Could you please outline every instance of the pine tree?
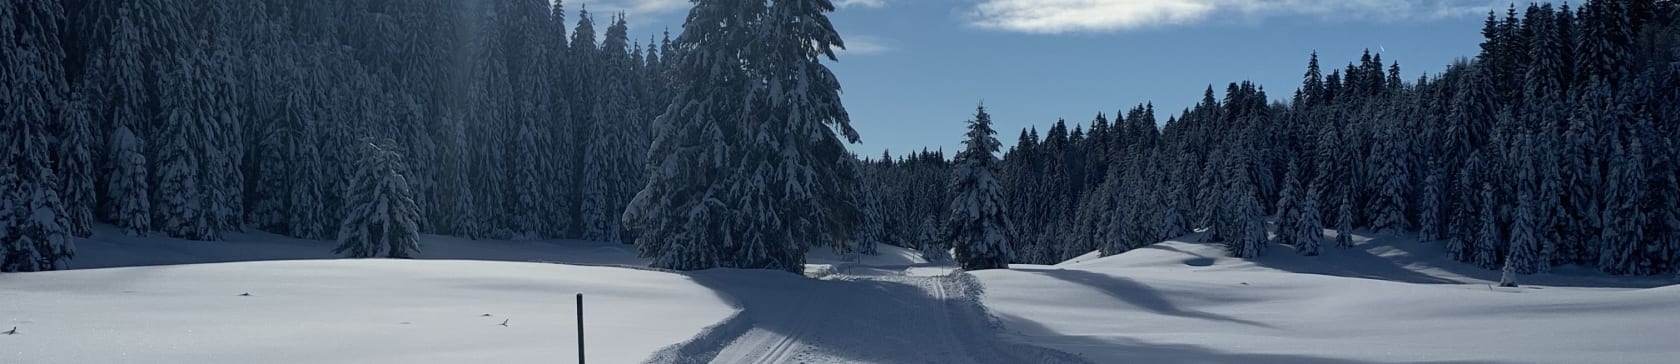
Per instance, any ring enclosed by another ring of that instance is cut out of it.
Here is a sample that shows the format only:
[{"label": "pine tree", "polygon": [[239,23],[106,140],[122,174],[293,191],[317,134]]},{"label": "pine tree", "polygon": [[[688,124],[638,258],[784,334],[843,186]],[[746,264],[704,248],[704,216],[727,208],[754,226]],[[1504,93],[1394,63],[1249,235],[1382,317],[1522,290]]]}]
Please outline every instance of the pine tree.
[{"label": "pine tree", "polygon": [[1645,186],[1644,148],[1639,138],[1633,138],[1624,144],[1619,138],[1613,138],[1613,153],[1611,159],[1613,163],[1609,177],[1607,196],[1608,202],[1603,218],[1605,223],[1601,240],[1602,244],[1598,262],[1599,269],[1614,274],[1650,274],[1640,260],[1644,246],[1647,217],[1640,205],[1646,199]]},{"label": "pine tree", "polygon": [[217,240],[220,234],[211,223],[211,213],[205,205],[205,191],[203,162],[209,153],[204,142],[208,137],[203,106],[204,96],[198,73],[201,62],[194,56],[183,56],[176,59],[175,69],[164,79],[163,89],[168,91],[161,97],[165,112],[164,125],[159,136],[167,139],[157,147],[157,184],[154,192],[155,220],[159,229],[170,236],[192,240]]},{"label": "pine tree", "polygon": [[1250,259],[1255,258],[1265,253],[1267,241],[1264,213],[1256,196],[1255,187],[1248,176],[1248,163],[1240,158],[1234,165],[1241,167],[1235,169],[1226,190],[1228,194],[1229,215],[1222,225],[1230,226],[1232,233],[1228,235],[1227,249],[1233,256]]},{"label": "pine tree", "polygon": [[[747,89],[747,74],[737,66],[742,60],[708,57],[715,51],[746,48],[754,34],[749,29],[763,11],[761,2],[749,1],[703,1],[690,10],[689,21],[675,43],[679,55],[671,69],[679,83],[670,106],[654,122],[654,139],[646,166],[648,182],[631,202],[622,218],[623,224],[638,233],[636,241],[639,255],[651,259],[654,267],[682,270],[697,270],[718,267],[724,265],[724,250],[733,245],[731,231],[735,225],[731,218],[734,212],[727,203],[729,188],[725,183],[731,175],[738,129],[745,124],[742,107],[747,96],[739,93]],[[573,51],[581,46],[574,33]]]},{"label": "pine tree", "polygon": [[1002,192],[997,176],[999,164],[994,154],[999,151],[999,144],[991,127],[991,120],[984,107],[979,106],[973,119],[969,121],[965,150],[958,154],[952,181],[950,185],[956,197],[951,203],[949,219],[945,231],[949,235],[946,239],[954,244],[956,261],[964,270],[976,270],[1006,268],[1013,258],[1008,234],[1012,229],[1003,206]]},{"label": "pine tree", "polygon": [[1424,181],[1419,199],[1419,240],[1426,242],[1441,241],[1444,237],[1442,229],[1442,224],[1444,209],[1442,205],[1444,181],[1443,171],[1437,159],[1431,157],[1428,163]]},{"label": "pine tree", "polygon": [[1377,194],[1372,201],[1371,229],[1376,232],[1395,232],[1405,230],[1407,226],[1405,215],[1408,207],[1410,174],[1405,163],[1404,146],[1404,135],[1395,126],[1380,127],[1381,135],[1376,142],[1381,147],[1373,155],[1375,167],[1375,181],[1379,184]]},{"label": "pine tree", "polygon": [[1290,163],[1290,171],[1286,172],[1284,184],[1276,208],[1276,231],[1273,237],[1274,241],[1280,244],[1292,246],[1299,251],[1303,249],[1301,240],[1304,236],[1295,235],[1299,232],[1295,230],[1299,225],[1302,213],[1300,198],[1304,193],[1301,189],[1301,184],[1299,179],[1300,169],[1296,163]]},{"label": "pine tree", "polygon": [[1533,193],[1525,189],[1519,193],[1518,202],[1511,214],[1513,218],[1509,239],[1510,248],[1506,264],[1519,273],[1526,274],[1532,274],[1541,270],[1541,266],[1549,264],[1542,254],[1541,244],[1537,227],[1536,205],[1534,201]]},{"label": "pine tree", "polygon": [[45,271],[64,268],[75,255],[75,249],[64,207],[57,191],[59,185],[50,160],[51,148],[50,120],[63,106],[65,83],[60,61],[63,57],[58,26],[63,22],[63,12],[57,0],[0,3],[0,55],[0,102],[0,272]]},{"label": "pine tree", "polygon": [[1353,211],[1351,193],[1344,192],[1341,196],[1337,214],[1337,229],[1336,247],[1341,248],[1350,248],[1354,246],[1352,239],[1353,231]]},{"label": "pine tree", "polygon": [[420,214],[414,200],[410,185],[405,176],[408,172],[401,155],[389,147],[369,142],[363,142],[360,148],[361,155],[350,193],[349,206],[344,219],[340,224],[337,238],[338,246],[333,252],[355,258],[365,258],[381,256],[392,258],[411,258],[420,251],[418,224]]},{"label": "pine tree", "polygon": [[[1323,238],[1323,225],[1319,217],[1321,213],[1317,200],[1311,197],[1317,195],[1316,187],[1309,187],[1304,196],[1302,206],[1295,221],[1296,225],[1291,228],[1291,233],[1296,236],[1295,247],[1298,253],[1305,256],[1315,256],[1319,254]],[[1337,240],[1340,241],[1340,233]]]},{"label": "pine tree", "polygon": [[59,193],[62,198],[70,234],[76,237],[91,237],[94,219],[93,210],[96,204],[93,155],[94,145],[92,111],[85,92],[77,91],[71,95],[62,115],[63,129],[57,153],[59,157],[58,172],[60,179]]},{"label": "pine tree", "polygon": [[1491,183],[1483,183],[1480,192],[1480,205],[1477,209],[1480,213],[1477,221],[1480,225],[1475,235],[1474,262],[1485,269],[1496,269],[1500,267],[1500,253],[1502,239],[1500,230],[1497,211],[1499,206]]}]

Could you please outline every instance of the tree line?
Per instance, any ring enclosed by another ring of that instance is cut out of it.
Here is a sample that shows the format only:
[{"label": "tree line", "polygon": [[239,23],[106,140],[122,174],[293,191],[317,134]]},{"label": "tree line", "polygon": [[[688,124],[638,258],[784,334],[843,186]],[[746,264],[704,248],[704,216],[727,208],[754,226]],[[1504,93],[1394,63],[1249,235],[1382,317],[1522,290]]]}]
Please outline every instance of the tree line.
[{"label": "tree line", "polygon": [[[0,168],[0,272],[63,269],[75,255],[73,239],[92,235],[94,223],[107,223],[130,235],[160,234],[190,240],[219,240],[223,232],[255,229],[300,238],[369,241],[368,229],[503,239],[567,238],[630,241],[618,215],[644,181],[642,163],[652,139],[650,122],[673,97],[665,61],[674,55],[669,37],[633,41],[623,16],[612,16],[599,35],[594,17],[581,8],[570,25],[562,3],[543,0],[469,1],[439,0],[250,0],[171,1],[157,0],[7,0],[0,3],[0,98],[0,136],[7,142]],[[351,255],[408,256],[413,249],[344,249]],[[406,201],[412,214],[370,208]],[[367,220],[369,211],[385,211],[387,219]],[[352,230],[350,221],[372,221]]]},{"label": "tree line", "polygon": [[[1480,54],[1451,64],[1443,73],[1403,80],[1399,66],[1369,52],[1344,68],[1324,69],[1315,52],[1294,94],[1274,101],[1262,86],[1246,82],[1228,84],[1221,99],[1210,86],[1199,103],[1172,116],[1159,128],[1153,106],[1145,104],[1111,115],[1100,114],[1084,126],[1059,121],[1042,134],[1036,129],[1022,130],[1015,146],[1002,156],[1000,171],[1014,263],[1051,264],[1092,251],[1113,254],[1201,230],[1206,241],[1223,242],[1234,257],[1254,258],[1279,245],[1304,255],[1318,255],[1322,246],[1351,247],[1355,228],[1378,234],[1413,234],[1424,243],[1442,245],[1450,259],[1528,275],[1571,263],[1613,274],[1645,275],[1680,271],[1680,99],[1680,2],[1649,0],[1597,0],[1574,8],[1539,3],[1487,15]],[[865,164],[885,216],[925,216],[939,204],[916,202],[928,195],[950,202],[948,192],[921,188],[952,172],[947,164],[920,153],[896,159],[889,154]],[[917,239],[949,228],[899,220],[885,222],[881,240],[889,244],[937,249],[939,242]]]}]

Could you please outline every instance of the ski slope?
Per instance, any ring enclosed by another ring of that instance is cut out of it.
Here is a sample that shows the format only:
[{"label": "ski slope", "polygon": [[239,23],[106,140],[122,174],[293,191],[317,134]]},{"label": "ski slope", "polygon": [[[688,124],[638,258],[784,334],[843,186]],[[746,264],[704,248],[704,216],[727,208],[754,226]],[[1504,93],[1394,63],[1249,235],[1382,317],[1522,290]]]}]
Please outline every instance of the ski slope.
[{"label": "ski slope", "polygon": [[1326,248],[1325,257],[1300,257],[1278,245],[1255,263],[1226,257],[1218,245],[1167,242],[1110,257],[1053,266],[971,273],[986,286],[985,302],[1014,340],[1075,353],[1099,363],[1407,363],[1430,362],[1495,363],[1668,363],[1680,358],[1680,287],[1664,278],[1607,277],[1561,267],[1565,273],[1522,277],[1535,285],[1499,289],[1495,273],[1440,259],[1434,247],[1400,238],[1359,239],[1360,246],[1345,250]]}]

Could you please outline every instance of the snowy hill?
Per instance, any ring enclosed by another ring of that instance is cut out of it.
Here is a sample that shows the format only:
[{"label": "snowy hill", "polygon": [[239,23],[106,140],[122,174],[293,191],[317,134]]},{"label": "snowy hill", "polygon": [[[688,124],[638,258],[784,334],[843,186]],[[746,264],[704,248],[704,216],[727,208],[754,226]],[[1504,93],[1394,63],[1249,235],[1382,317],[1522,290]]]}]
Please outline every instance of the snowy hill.
[{"label": "snowy hill", "polygon": [[1541,285],[1512,288],[1495,288],[1496,274],[1449,261],[1418,258],[1442,256],[1433,252],[1413,252],[1434,247],[1402,239],[1388,238],[1375,240],[1358,239],[1361,245],[1349,250],[1326,249],[1326,257],[1299,257],[1277,245],[1269,255],[1253,262],[1227,257],[1219,245],[1166,242],[1110,257],[1046,267],[1032,267],[972,273],[986,286],[985,302],[1016,340],[1080,354],[1096,362],[1286,363],[1441,362],[1534,363],[1667,363],[1680,356],[1680,291],[1667,280],[1614,278],[1614,289],[1601,284],[1613,278],[1573,272],[1524,278]]}]

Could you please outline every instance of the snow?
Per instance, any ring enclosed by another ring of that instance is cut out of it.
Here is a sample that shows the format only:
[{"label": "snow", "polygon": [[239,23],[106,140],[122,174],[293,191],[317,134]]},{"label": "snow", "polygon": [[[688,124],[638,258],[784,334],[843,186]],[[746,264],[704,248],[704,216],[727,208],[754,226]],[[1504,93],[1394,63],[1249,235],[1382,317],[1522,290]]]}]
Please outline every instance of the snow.
[{"label": "snow", "polygon": [[1407,362],[1594,363],[1666,363],[1680,356],[1680,287],[1659,278],[1607,277],[1564,266],[1548,275],[1523,276],[1523,288],[1497,288],[1498,273],[1442,259],[1437,247],[1401,237],[1357,238],[1354,249],[1325,249],[1322,257],[1300,257],[1280,248],[1254,262],[1226,257],[1219,245],[1167,242],[1106,258],[1059,265],[973,272],[986,288],[984,301],[1013,340],[1075,353],[1096,362],[1389,363]]},{"label": "snow", "polygon": [[0,338],[0,363],[375,363],[550,362],[575,359],[574,293],[584,292],[589,358],[601,363],[634,363],[661,347],[685,339],[735,310],[721,297],[680,274],[630,269],[512,262],[395,260],[374,259],[255,262],[103,269],[5,275],[0,281],[0,326],[19,326],[19,334]]},{"label": "snow", "polygon": [[808,278],[783,272],[721,269],[681,273],[646,269],[630,245],[573,241],[495,241],[423,236],[421,260],[332,259],[330,242],[289,239],[262,233],[228,233],[224,243],[121,236],[116,227],[96,225],[96,238],[81,241],[76,267],[93,269],[0,275],[0,331],[18,327],[17,335],[0,335],[0,363],[177,363],[181,362],[348,363],[570,362],[576,356],[573,293],[585,293],[590,363],[1101,363],[1136,362],[1347,363],[1454,362],[1525,363],[1657,363],[1680,356],[1680,287],[1665,277],[1633,278],[1595,274],[1593,267],[1559,267],[1548,274],[1521,276],[1521,288],[1494,287],[1500,273],[1445,259],[1437,244],[1421,244],[1407,236],[1354,236],[1355,249],[1326,248],[1319,257],[1303,257],[1277,246],[1255,261],[1229,258],[1220,245],[1169,241],[1109,257],[1087,255],[1056,265],[1013,265],[1012,269],[953,274],[951,266],[927,263],[915,251],[883,245],[881,255],[855,258],[820,250],[809,254]]}]

